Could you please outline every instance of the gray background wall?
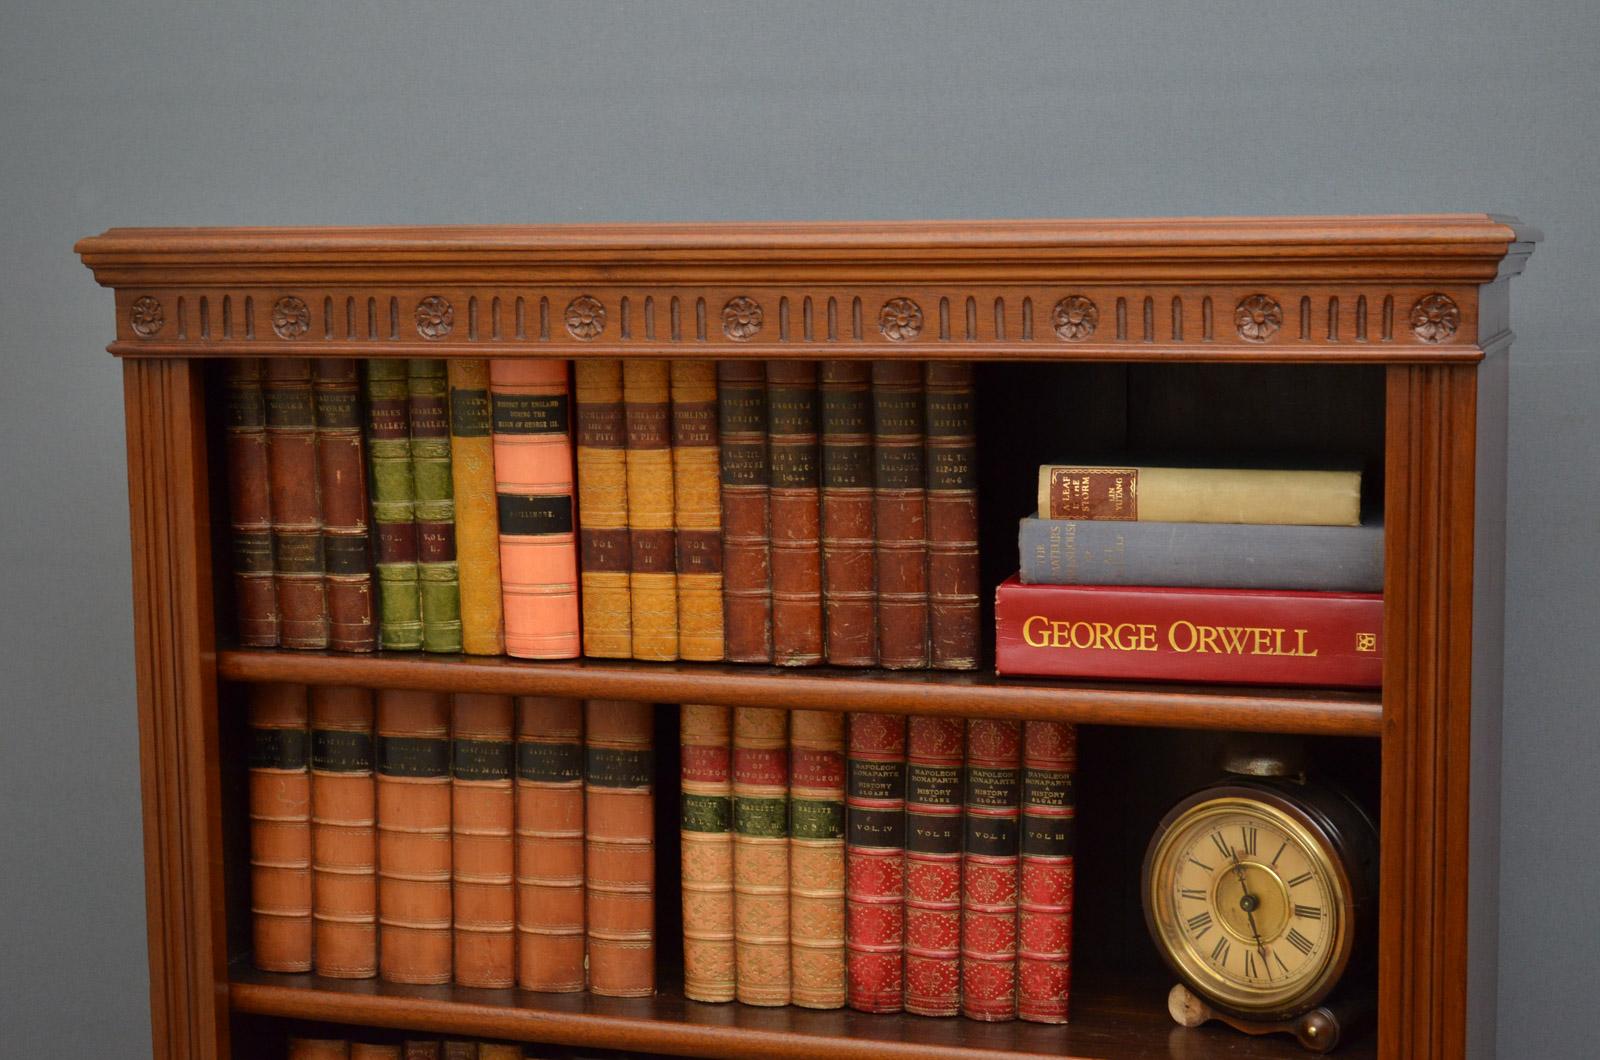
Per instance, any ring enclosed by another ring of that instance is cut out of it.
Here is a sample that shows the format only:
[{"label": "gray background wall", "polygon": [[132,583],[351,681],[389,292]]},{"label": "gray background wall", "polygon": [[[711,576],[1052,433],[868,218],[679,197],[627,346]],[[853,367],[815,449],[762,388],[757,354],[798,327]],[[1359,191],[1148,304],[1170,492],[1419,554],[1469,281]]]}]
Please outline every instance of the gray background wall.
[{"label": "gray background wall", "polygon": [[1589,420],[1600,401],[1600,359],[1590,347],[1600,295],[1600,75],[1600,5],[1585,1],[1500,3],[1294,2],[971,4],[158,4],[8,3],[0,39],[0,401],[0,592],[0,801],[5,849],[0,874],[0,1008],[8,1056],[141,1056],[149,1049],[119,371],[102,349],[111,332],[111,300],[69,254],[73,239],[115,225],[456,223],[620,219],[995,217],[1491,210],[1519,214],[1548,235],[1514,293],[1517,341],[1512,372],[1499,1036],[1502,1056],[1592,1056],[1588,1018],[1596,966],[1594,811],[1600,804],[1597,623],[1600,462]]}]

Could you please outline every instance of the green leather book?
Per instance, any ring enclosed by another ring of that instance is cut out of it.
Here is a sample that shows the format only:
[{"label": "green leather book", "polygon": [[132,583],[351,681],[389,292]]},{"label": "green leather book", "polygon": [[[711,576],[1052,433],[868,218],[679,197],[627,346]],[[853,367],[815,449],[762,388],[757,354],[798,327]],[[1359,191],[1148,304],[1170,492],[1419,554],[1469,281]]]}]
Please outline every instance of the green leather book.
[{"label": "green leather book", "polygon": [[419,584],[422,598],[422,648],[429,652],[453,653],[462,651],[462,629],[456,547],[446,362],[441,359],[411,359],[407,366],[410,448],[415,488],[415,514]]},{"label": "green leather book", "polygon": [[418,577],[418,541],[414,510],[415,490],[411,455],[406,362],[399,360],[368,360],[365,365],[367,443],[371,468],[371,505],[375,534],[380,646],[386,650],[416,650],[422,647],[422,616]]}]

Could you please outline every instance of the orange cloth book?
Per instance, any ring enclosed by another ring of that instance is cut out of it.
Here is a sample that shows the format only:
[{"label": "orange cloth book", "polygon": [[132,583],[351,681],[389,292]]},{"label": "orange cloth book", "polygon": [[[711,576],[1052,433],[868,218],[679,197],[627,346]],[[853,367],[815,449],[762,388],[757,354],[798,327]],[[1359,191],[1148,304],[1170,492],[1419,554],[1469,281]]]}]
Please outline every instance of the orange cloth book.
[{"label": "orange cloth book", "polygon": [[249,776],[251,895],[255,966],[276,972],[304,972],[312,969],[311,794],[308,766],[308,705],[306,685],[263,684],[250,686],[248,710],[250,731]]},{"label": "orange cloth book", "polygon": [[511,696],[459,693],[454,696],[452,727],[452,817],[453,943],[455,983],[464,986],[499,989],[512,986],[515,979],[514,795],[512,773],[513,702]]}]

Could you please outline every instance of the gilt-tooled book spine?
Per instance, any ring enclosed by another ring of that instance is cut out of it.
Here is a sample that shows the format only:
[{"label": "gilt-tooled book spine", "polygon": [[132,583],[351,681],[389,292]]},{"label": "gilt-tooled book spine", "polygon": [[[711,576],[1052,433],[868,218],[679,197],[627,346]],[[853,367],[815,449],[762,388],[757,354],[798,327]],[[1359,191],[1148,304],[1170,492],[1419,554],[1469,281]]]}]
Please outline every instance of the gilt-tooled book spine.
[{"label": "gilt-tooled book spine", "polygon": [[411,450],[415,489],[415,516],[417,527],[419,583],[422,597],[423,651],[451,654],[463,650],[452,472],[446,369],[444,360],[415,358],[408,361],[408,406]]},{"label": "gilt-tooled book spine", "polygon": [[630,581],[633,658],[668,662],[679,658],[677,578],[674,533],[674,486],[672,468],[669,362],[628,360],[623,365],[624,408],[627,437],[627,493],[630,548]]},{"label": "gilt-tooled book spine", "polygon": [[255,358],[229,360],[226,367],[226,416],[225,437],[232,546],[233,580],[238,641],[242,647],[275,647],[278,643],[279,616],[274,572],[268,453],[262,385],[262,360]]},{"label": "gilt-tooled book spine", "polygon": [[923,391],[922,368],[919,362],[873,362],[872,386],[879,643],[880,664],[888,669],[919,669],[928,667],[928,594]]},{"label": "gilt-tooled book spine", "polygon": [[790,717],[790,784],[789,829],[792,1002],[804,1008],[837,1009],[845,1004],[845,962],[844,715],[829,711],[795,710]]},{"label": "gilt-tooled book spine", "polygon": [[452,964],[450,721],[450,696],[438,693],[381,689],[377,694],[376,742],[379,927],[379,973],[385,981],[416,984],[439,984],[451,982]]},{"label": "gilt-tooled book spine", "polygon": [[846,854],[847,1002],[851,1008],[866,1012],[897,1012],[903,1010],[904,954],[904,900],[906,719],[896,715],[855,713],[849,715],[847,766],[847,849]]},{"label": "gilt-tooled book spine", "polygon": [[479,1047],[477,1041],[447,1040],[441,1043],[441,1060],[479,1060]]},{"label": "gilt-tooled book spine", "polygon": [[517,981],[521,989],[548,992],[576,992],[585,989],[583,706],[581,700],[540,697],[517,697],[516,779]]},{"label": "gilt-tooled book spine", "polygon": [[1062,722],[1030,720],[1024,723],[1023,752],[1022,829],[1020,844],[1021,874],[1019,908],[1018,1015],[1023,1020],[1046,1023],[1068,1022],[1071,979],[1072,919],[1074,893],[1075,813],[1074,777],[1077,763],[1076,726]]},{"label": "gilt-tooled book spine", "polygon": [[777,708],[738,707],[734,709],[733,750],[734,868],[737,999],[744,1004],[764,1006],[788,1005],[791,1000],[787,712]]},{"label": "gilt-tooled book spine", "polygon": [[371,690],[344,686],[317,686],[310,690],[310,766],[311,770],[314,938],[315,972],[333,978],[369,978],[377,974],[376,794],[374,776],[374,710]]},{"label": "gilt-tooled book spine", "polygon": [[303,358],[267,358],[263,382],[273,530],[273,549],[280,623],[279,646],[306,649],[326,649],[329,643],[322,514],[318,483],[317,448],[310,361]]},{"label": "gilt-tooled book spine", "polygon": [[830,665],[871,666],[877,665],[876,561],[870,365],[862,361],[824,361],[820,368],[821,526],[826,657]]},{"label": "gilt-tooled book spine", "polygon": [[368,652],[376,649],[378,636],[374,610],[372,553],[368,519],[369,505],[358,362],[350,357],[315,361],[314,399],[327,606],[329,617],[329,647],[340,651]]},{"label": "gilt-tooled book spine", "polygon": [[462,651],[476,655],[499,655],[504,649],[497,501],[490,410],[488,361],[457,359],[448,362],[451,467],[455,512],[455,538],[459,575]]},{"label": "gilt-tooled book spine", "polygon": [[577,484],[581,570],[583,654],[599,658],[631,658],[632,654],[627,474],[627,436],[623,402],[622,361],[610,359],[585,359],[574,362]]},{"label": "gilt-tooled book spine", "polygon": [[506,653],[517,658],[568,659],[579,656],[579,604],[567,361],[516,359],[490,362],[495,468],[500,541],[500,557]]},{"label": "gilt-tooled book spine", "polygon": [[644,997],[655,993],[654,914],[654,803],[653,703],[592,700],[585,702],[585,870],[587,957],[590,991],[603,996]]},{"label": "gilt-tooled book spine", "polygon": [[312,969],[311,788],[309,770],[308,698],[306,685],[261,684],[249,686],[248,712],[250,732],[249,785],[251,896],[254,965],[265,971],[304,972]]},{"label": "gilt-tooled book spine", "polygon": [[1000,1021],[1016,1018],[1017,905],[1020,799],[1021,723],[1012,720],[973,718],[967,721],[965,828],[962,881],[962,1015],[975,1020]]},{"label": "gilt-tooled book spine", "polygon": [[726,658],[733,662],[767,663],[772,661],[772,634],[768,455],[765,365],[758,361],[723,361],[717,363],[720,466],[724,572],[724,622]]},{"label": "gilt-tooled book spine", "polygon": [[1072,520],[1102,519],[1163,522],[1356,526],[1360,523],[1360,471],[1349,469],[1208,468],[1129,465],[1081,464],[1042,465],[1039,470],[1037,515],[1041,518]]},{"label": "gilt-tooled book spine", "polygon": [[735,998],[735,956],[731,745],[731,710],[728,706],[684,704],[680,707],[681,786],[680,807],[681,867],[685,998],[704,1002],[727,1002]]},{"label": "gilt-tooled book spine", "polygon": [[403,1044],[381,1044],[352,1042],[350,1048],[350,1060],[403,1060]]},{"label": "gilt-tooled book spine", "polygon": [[421,600],[417,568],[418,547],[415,517],[415,486],[411,456],[406,362],[398,359],[374,359],[366,362],[366,433],[371,469],[371,493],[378,595],[380,646],[386,650],[419,650],[422,646]]},{"label": "gilt-tooled book spine", "polygon": [[715,362],[707,360],[675,360],[670,365],[670,390],[672,414],[672,459],[675,519],[675,564],[677,572],[678,647],[680,658],[697,661],[721,661],[724,657],[723,559],[719,467],[718,415]]},{"label": "gilt-tooled book spine", "polygon": [[452,880],[454,981],[460,986],[503,989],[515,983],[515,871],[513,753],[514,707],[510,695],[458,693],[453,698],[452,729]]},{"label": "gilt-tooled book spine", "polygon": [[972,670],[977,668],[980,645],[980,570],[979,565],[975,401],[972,364],[965,362],[929,362],[925,367],[927,576],[930,665],[937,670]]},{"label": "gilt-tooled book spine", "polygon": [[347,1060],[351,1055],[351,1044],[345,1039],[316,1039],[292,1037],[288,1041],[287,1060]]},{"label": "gilt-tooled book spine", "polygon": [[770,361],[767,368],[768,438],[769,445],[773,663],[785,666],[817,665],[824,659],[820,524],[820,487],[817,415],[817,363],[813,361]]},{"label": "gilt-tooled book spine", "polygon": [[907,722],[906,832],[906,906],[905,1011],[928,1016],[954,1016],[960,1012],[961,887],[964,723],[960,718],[913,716]]},{"label": "gilt-tooled book spine", "polygon": [[404,1060],[442,1060],[442,1044],[435,1040],[409,1040],[404,1043]]}]

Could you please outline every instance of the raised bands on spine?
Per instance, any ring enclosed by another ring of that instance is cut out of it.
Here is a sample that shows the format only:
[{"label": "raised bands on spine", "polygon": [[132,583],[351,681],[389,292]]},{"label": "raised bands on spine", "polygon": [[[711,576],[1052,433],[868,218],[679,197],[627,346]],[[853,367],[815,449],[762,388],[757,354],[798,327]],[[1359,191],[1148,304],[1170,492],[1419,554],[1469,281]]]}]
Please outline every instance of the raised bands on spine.
[{"label": "raised bands on spine", "polygon": [[455,359],[448,363],[451,465],[456,521],[456,547],[458,560],[462,650],[469,655],[499,655],[504,649],[498,523],[487,360]]},{"label": "raised bands on spine", "polygon": [[772,662],[772,621],[769,500],[770,478],[766,438],[767,424],[766,376],[764,363],[751,361],[718,361],[719,455],[724,555],[724,622],[726,657],[731,662]]},{"label": "raised bands on spine", "polygon": [[451,982],[452,962],[450,723],[450,699],[448,694],[381,689],[377,694],[376,742],[379,927],[379,973],[385,981],[413,984],[439,984]]},{"label": "raised bands on spine", "polygon": [[904,897],[906,722],[901,716],[852,712],[848,719],[846,895],[847,958],[847,1004],[863,1012],[897,1012],[903,1009],[904,959]]},{"label": "raised bands on spine", "polygon": [[627,437],[623,403],[622,361],[613,359],[585,360],[574,362],[575,391],[577,494],[581,501],[579,509],[579,548],[581,563],[583,652],[587,657],[626,658],[632,657],[630,579],[631,559],[628,524]]},{"label": "raised bands on spine", "polygon": [[862,361],[826,361],[820,367],[821,528],[826,659],[831,666],[875,666],[878,660],[877,635],[875,526],[870,365]]},{"label": "raised bands on spine", "polygon": [[654,897],[654,789],[653,704],[593,699],[585,703],[585,866],[587,962],[592,993],[617,997],[651,996],[655,990]]},{"label": "raised bands on spine", "polygon": [[817,416],[817,363],[813,361],[773,361],[767,364],[768,458],[770,469],[770,508],[773,663],[784,666],[816,665],[823,660],[823,628]]},{"label": "raised bands on spine", "polygon": [[843,714],[826,711],[796,710],[790,716],[789,890],[792,1002],[802,1007],[826,1009],[843,1007],[845,1000],[845,902],[844,815],[845,778]]},{"label": "raised bands on spine", "polygon": [[528,991],[577,992],[586,987],[584,883],[583,705],[581,700],[539,697],[517,697],[515,809],[517,899],[516,903],[518,986]]},{"label": "raised bands on spine", "polygon": [[513,762],[513,704],[511,696],[459,693],[453,697],[451,765],[452,787],[452,877],[454,978],[457,985],[498,989],[512,986],[515,980],[515,868]]},{"label": "raised bands on spine", "polygon": [[332,978],[368,978],[377,975],[376,800],[374,774],[374,712],[372,694],[368,689],[340,686],[317,686],[310,690],[311,739],[310,752],[312,810],[315,973]]},{"label": "raised bands on spine", "polygon": [[291,684],[251,685],[248,693],[251,902],[254,964],[266,972],[304,972],[313,969],[311,796],[309,766],[308,695],[306,686]]},{"label": "raised bands on spine", "polygon": [[731,710],[728,706],[683,704],[680,709],[681,792],[680,797],[681,874],[684,960],[684,995],[693,1001],[727,1002],[735,998],[735,938],[731,748]]},{"label": "raised bands on spine", "polygon": [[734,711],[733,750],[734,864],[737,997],[745,1005],[784,1006],[791,1002],[788,811],[789,778],[788,773],[787,712],[777,708],[737,707]]}]

